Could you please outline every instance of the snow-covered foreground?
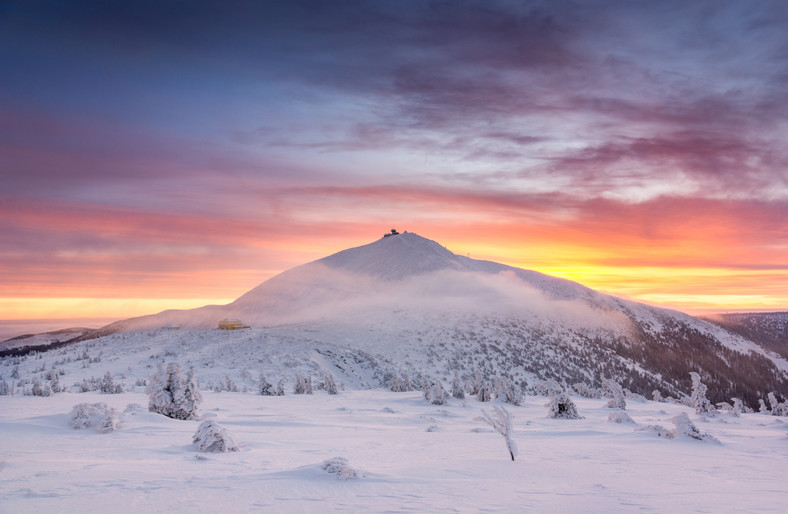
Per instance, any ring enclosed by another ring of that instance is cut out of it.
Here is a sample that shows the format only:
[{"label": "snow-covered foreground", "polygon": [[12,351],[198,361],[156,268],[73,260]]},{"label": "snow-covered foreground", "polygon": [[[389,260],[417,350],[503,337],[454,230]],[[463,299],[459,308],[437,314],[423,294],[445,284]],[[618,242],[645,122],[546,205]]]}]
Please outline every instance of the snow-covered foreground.
[{"label": "snow-covered foreground", "polygon": [[[671,417],[685,411],[702,432],[712,433],[721,443],[661,438],[653,431],[638,431],[635,425],[610,422],[606,400],[575,399],[583,420],[547,419],[544,397],[528,397],[523,407],[506,406],[514,417],[514,438],[521,450],[517,461],[511,462],[502,437],[477,418],[492,404],[452,399],[447,406],[428,405],[418,393],[394,393],[377,390],[358,390],[331,396],[325,393],[264,397],[252,394],[207,392],[200,413],[203,419],[213,419],[232,434],[241,446],[240,453],[209,454],[198,452],[190,441],[201,421],[178,421],[148,412],[145,394],[60,393],[50,397],[0,396],[0,512],[241,512],[258,510],[276,512],[402,512],[557,512],[657,511],[662,512],[785,511],[788,498],[788,425],[783,418],[749,413],[737,418],[727,413],[704,421],[685,406],[650,402],[628,404],[627,413],[641,426],[656,424],[672,429]],[[68,415],[75,403],[104,402],[119,411],[120,429],[107,434],[71,428]],[[324,460],[343,456],[359,477],[342,481],[322,468]]]}]

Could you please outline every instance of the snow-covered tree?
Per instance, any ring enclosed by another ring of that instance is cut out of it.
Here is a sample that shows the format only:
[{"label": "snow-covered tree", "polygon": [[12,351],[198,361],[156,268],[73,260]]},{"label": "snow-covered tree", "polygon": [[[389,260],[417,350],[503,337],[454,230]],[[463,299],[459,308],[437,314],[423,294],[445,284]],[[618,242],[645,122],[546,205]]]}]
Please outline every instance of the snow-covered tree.
[{"label": "snow-covered tree", "polygon": [[51,389],[53,393],[58,393],[62,391],[59,380],[59,375],[57,372],[53,372],[52,374],[51,372],[50,385]]},{"label": "snow-covered tree", "polygon": [[398,376],[396,372],[392,372],[392,375],[390,385],[390,390],[393,392],[403,392],[408,391],[404,380]]},{"label": "snow-covered tree", "polygon": [[334,395],[338,394],[338,390],[336,382],[333,375],[328,372],[324,372],[323,385],[325,389],[330,395]]},{"label": "snow-covered tree", "polygon": [[660,391],[656,389],[652,391],[652,398],[654,402],[663,402],[664,400],[662,396]]},{"label": "snow-covered tree", "polygon": [[477,395],[479,394],[479,390],[483,383],[483,379],[481,375],[478,371],[475,371],[472,377],[471,377],[466,380],[465,387],[466,393],[471,396]]},{"label": "snow-covered tree", "polygon": [[481,410],[485,420],[493,429],[503,436],[512,461],[514,461],[518,453],[518,449],[516,444],[512,439],[512,417],[508,410],[501,406],[493,405],[494,415],[490,416],[483,408]]},{"label": "snow-covered tree", "polygon": [[280,380],[277,385],[276,390],[276,396],[284,396],[285,394],[285,384],[284,379],[280,379]]},{"label": "snow-covered tree", "polygon": [[107,371],[103,378],[99,382],[99,389],[102,393],[111,394],[118,394],[123,392],[123,386],[120,384],[115,384],[111,373]]},{"label": "snow-covered tree", "polygon": [[447,395],[445,389],[440,381],[433,381],[425,378],[423,385],[423,395],[426,401],[434,405],[443,405],[447,403]]},{"label": "snow-covered tree", "polygon": [[613,397],[608,401],[607,408],[615,408],[625,410],[626,408],[626,401],[624,392],[621,385],[616,381],[612,379],[604,379],[603,385],[607,393],[608,393]]},{"label": "snow-covered tree", "polygon": [[202,395],[197,383],[194,368],[190,368],[187,374],[185,381],[182,398],[182,403],[181,410],[187,412],[196,413],[203,400]]},{"label": "snow-covered tree", "polygon": [[465,399],[465,392],[464,387],[459,378],[457,371],[455,369],[453,376],[451,384],[451,393],[454,398],[461,399]]},{"label": "snow-covered tree", "polygon": [[759,405],[759,414],[769,414],[769,410],[765,403],[763,399],[758,399]]},{"label": "snow-covered tree", "polygon": [[157,372],[149,378],[146,390],[149,396],[149,411],[159,413],[171,418],[184,420],[195,419],[197,410],[202,400],[202,396],[195,382],[193,370],[190,370],[188,380],[183,378],[180,365],[172,362],[165,367],[160,363]]},{"label": "snow-covered tree", "polygon": [[259,376],[259,381],[260,385],[259,389],[260,395],[267,396],[273,396],[275,393],[273,389],[273,385],[266,380],[265,376],[261,373]]},{"label": "snow-covered tree", "polygon": [[304,377],[297,372],[294,379],[293,394],[306,394],[306,381]]},{"label": "snow-covered tree", "polygon": [[788,416],[788,401],[780,403],[774,392],[769,392],[767,396],[769,403],[771,407],[771,414],[775,416]]},{"label": "snow-covered tree", "polygon": [[714,415],[716,411],[713,404],[706,398],[707,386],[701,382],[701,378],[699,374],[695,372],[689,372],[692,379],[692,391],[690,397],[690,406],[695,409],[696,414],[701,415]]},{"label": "snow-covered tree", "polygon": [[240,450],[233,436],[225,429],[213,420],[206,420],[200,424],[193,437],[193,442],[200,451],[213,453],[236,452]]},{"label": "snow-covered tree", "polygon": [[3,380],[0,380],[0,396],[10,395],[13,393],[12,386],[5,379],[1,379]]},{"label": "snow-covered tree", "polygon": [[548,417],[562,419],[583,419],[578,413],[574,403],[565,391],[555,391],[549,396],[548,405]]},{"label": "snow-covered tree", "polygon": [[522,404],[524,397],[522,391],[519,386],[505,378],[502,378],[500,384],[501,390],[498,398],[507,403],[518,406]]},{"label": "snow-covered tree", "polygon": [[746,409],[741,399],[737,398],[732,398],[733,406],[732,410],[732,414],[737,417],[739,417],[745,410]]},{"label": "snow-covered tree", "polygon": [[486,381],[482,381],[478,386],[477,393],[477,399],[482,402],[488,402],[492,400],[492,388],[490,384]]}]

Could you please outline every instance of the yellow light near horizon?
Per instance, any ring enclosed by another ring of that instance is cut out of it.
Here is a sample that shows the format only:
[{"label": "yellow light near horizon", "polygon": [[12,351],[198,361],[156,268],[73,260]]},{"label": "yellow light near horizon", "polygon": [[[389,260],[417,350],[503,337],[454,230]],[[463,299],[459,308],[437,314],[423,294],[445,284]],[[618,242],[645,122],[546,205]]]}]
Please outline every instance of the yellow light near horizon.
[{"label": "yellow light near horizon", "polygon": [[219,298],[185,298],[169,299],[111,298],[0,298],[0,319],[17,320],[71,318],[96,317],[121,319],[157,313],[169,309],[190,309],[212,304],[217,305],[223,305],[231,302],[235,299]]}]

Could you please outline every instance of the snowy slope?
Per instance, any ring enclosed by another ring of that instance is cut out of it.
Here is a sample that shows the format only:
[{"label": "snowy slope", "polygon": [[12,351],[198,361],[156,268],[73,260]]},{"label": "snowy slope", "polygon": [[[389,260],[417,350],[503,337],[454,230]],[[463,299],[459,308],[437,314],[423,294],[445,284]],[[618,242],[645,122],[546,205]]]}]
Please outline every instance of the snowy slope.
[{"label": "snowy slope", "polygon": [[[181,421],[147,412],[145,394],[59,394],[48,398],[0,396],[0,436],[14,444],[4,446],[0,471],[1,512],[125,513],[156,512],[510,512],[784,512],[788,499],[788,427],[783,418],[753,414],[702,419],[682,405],[630,402],[626,410],[637,425],[611,423],[604,399],[576,399],[582,420],[547,419],[544,397],[529,396],[523,406],[507,406],[513,417],[513,438],[521,450],[515,462],[510,461],[501,437],[479,420],[482,407],[490,411],[489,403],[453,400],[446,406],[430,406],[416,393],[393,393],[381,391],[348,391],[332,397],[326,394],[274,397],[237,393],[206,393],[201,417],[216,421],[233,435],[240,445],[239,453],[201,454],[190,442],[201,420]],[[105,402],[119,412],[120,428],[108,435],[70,428],[66,414],[79,402]],[[699,429],[716,437],[720,444],[685,439],[666,440],[643,428],[650,425],[672,426],[671,417],[686,412]],[[323,461],[342,456],[357,473],[356,479],[339,480],[322,468]]]}]

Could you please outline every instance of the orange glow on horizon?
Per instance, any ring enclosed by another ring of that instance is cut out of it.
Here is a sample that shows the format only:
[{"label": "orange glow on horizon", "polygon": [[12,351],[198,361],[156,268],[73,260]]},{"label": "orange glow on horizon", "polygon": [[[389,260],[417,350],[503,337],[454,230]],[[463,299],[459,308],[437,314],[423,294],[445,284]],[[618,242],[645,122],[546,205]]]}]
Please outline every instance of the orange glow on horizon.
[{"label": "orange glow on horizon", "polygon": [[[606,293],[689,312],[760,310],[788,310],[788,271],[785,248],[770,241],[781,241],[781,225],[767,225],[761,235],[749,228],[746,204],[737,212],[730,206],[689,202],[656,207],[666,210],[665,215],[643,223],[638,206],[625,205],[593,206],[585,216],[567,219],[516,213],[492,222],[487,214],[447,220],[442,209],[447,200],[439,197],[424,207],[423,219],[403,219],[359,212],[348,218],[306,223],[302,217],[276,224],[245,219],[210,220],[197,216],[140,213],[97,207],[93,210],[67,205],[43,206],[14,204],[5,213],[32,232],[45,229],[61,237],[85,238],[87,233],[99,240],[94,246],[72,245],[46,253],[6,249],[0,253],[6,268],[0,272],[0,319],[28,319],[86,317],[128,317],[161,311],[228,303],[279,272],[349,248],[375,241],[391,228],[410,231],[440,243],[453,252],[565,278]],[[317,204],[303,217],[313,217],[322,206]],[[471,209],[481,200],[472,197],[465,206]],[[450,212],[461,212],[457,205]]]}]

